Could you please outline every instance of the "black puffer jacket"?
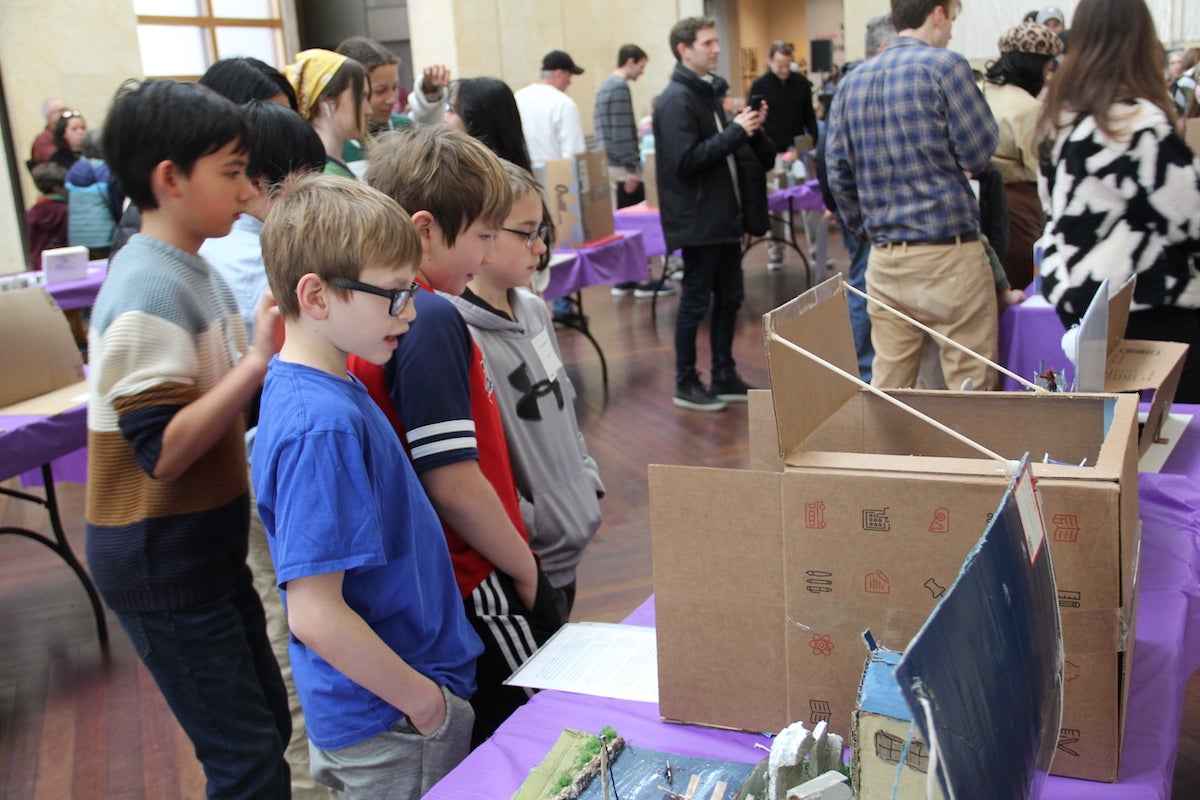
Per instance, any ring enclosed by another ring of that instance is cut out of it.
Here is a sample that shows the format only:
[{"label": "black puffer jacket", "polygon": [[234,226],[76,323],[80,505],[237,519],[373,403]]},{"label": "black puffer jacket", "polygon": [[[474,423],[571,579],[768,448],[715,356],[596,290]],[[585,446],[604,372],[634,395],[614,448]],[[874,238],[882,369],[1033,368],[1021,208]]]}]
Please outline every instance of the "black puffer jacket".
[{"label": "black puffer jacket", "polygon": [[[677,63],[670,82],[655,105],[653,125],[656,145],[656,170],[663,230],[669,251],[683,247],[737,243],[745,232],[760,234],[766,231],[765,170],[774,164],[774,149],[768,137],[759,133],[751,137],[738,124],[725,126],[718,90],[723,80],[716,78],[717,87]],[[740,208],[727,157],[733,154],[744,202]]]}]

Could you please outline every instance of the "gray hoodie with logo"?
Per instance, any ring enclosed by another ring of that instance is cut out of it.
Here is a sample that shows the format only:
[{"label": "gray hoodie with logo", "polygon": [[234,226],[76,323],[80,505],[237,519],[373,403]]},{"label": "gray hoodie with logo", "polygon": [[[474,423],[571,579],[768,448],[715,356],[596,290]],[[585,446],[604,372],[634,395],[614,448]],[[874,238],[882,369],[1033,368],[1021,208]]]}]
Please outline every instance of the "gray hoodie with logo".
[{"label": "gray hoodie with logo", "polygon": [[520,500],[520,507],[532,548],[541,557],[543,570],[556,588],[572,583],[585,548],[602,521],[598,500],[605,492],[595,460],[589,455],[577,422],[574,407],[575,391],[564,367],[546,302],[524,290],[511,290],[509,298],[518,322],[463,297],[449,297],[466,321],[487,362],[487,371],[493,380]]}]

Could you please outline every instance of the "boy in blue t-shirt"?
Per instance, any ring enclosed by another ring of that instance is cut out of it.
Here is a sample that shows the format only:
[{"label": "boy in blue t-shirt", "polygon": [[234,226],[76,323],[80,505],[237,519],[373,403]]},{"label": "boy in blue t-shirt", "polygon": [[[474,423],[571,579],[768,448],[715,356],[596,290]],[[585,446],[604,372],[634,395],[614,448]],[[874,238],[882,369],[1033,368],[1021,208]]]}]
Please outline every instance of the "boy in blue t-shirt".
[{"label": "boy in blue t-shirt", "polygon": [[441,526],[392,427],[362,385],[345,371],[350,353],[376,365],[388,361],[415,315],[413,278],[422,252],[415,226],[396,201],[367,186],[335,177],[315,176],[289,181],[261,230],[268,281],[285,323],[285,342],[266,377],[252,462],[252,477],[293,636],[289,652],[294,680],[306,717],[313,777],[339,791],[342,798],[418,797],[467,755],[474,716],[467,699],[475,690],[475,662],[483,647],[465,617]]}]

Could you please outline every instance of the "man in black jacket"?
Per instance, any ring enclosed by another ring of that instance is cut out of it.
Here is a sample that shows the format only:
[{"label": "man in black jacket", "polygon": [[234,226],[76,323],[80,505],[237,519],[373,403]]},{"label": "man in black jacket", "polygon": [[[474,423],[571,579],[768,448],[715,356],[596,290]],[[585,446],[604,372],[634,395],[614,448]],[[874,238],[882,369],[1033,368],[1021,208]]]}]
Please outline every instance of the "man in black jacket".
[{"label": "man in black jacket", "polygon": [[[750,89],[751,97],[762,96],[772,111],[763,126],[771,141],[777,155],[775,167],[782,168],[784,154],[793,148],[795,137],[805,134],[811,135],[814,147],[818,140],[818,124],[813,106],[812,85],[805,76],[792,70],[793,46],[785,41],[773,41],[768,48],[768,71],[754,81]],[[769,242],[768,269],[781,269],[783,260],[785,229],[783,222],[776,220],[772,223],[774,240]]]},{"label": "man in black jacket", "polygon": [[[671,80],[656,104],[653,119],[661,219],[668,252],[682,248],[684,274],[675,330],[676,386],[673,401],[676,406],[703,411],[723,411],[726,402],[745,401],[749,387],[737,374],[731,348],[744,292],[739,245],[744,231],[760,235],[768,229],[765,195],[765,170],[773,163],[774,151],[769,139],[758,133],[767,115],[766,103],[757,110],[746,107],[727,125],[717,87],[728,84],[713,74],[720,49],[713,19],[694,17],[681,20],[670,31],[670,45],[677,62]],[[696,369],[696,336],[701,320],[711,305],[712,386],[705,388]]]}]

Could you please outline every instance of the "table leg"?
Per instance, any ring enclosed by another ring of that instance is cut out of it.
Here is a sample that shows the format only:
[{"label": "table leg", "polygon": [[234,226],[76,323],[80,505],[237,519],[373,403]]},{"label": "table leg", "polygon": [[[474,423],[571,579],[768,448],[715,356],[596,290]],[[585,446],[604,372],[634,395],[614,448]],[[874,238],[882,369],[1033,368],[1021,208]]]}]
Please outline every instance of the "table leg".
[{"label": "table leg", "polygon": [[14,534],[39,542],[57,554],[75,573],[87,593],[94,612],[99,638],[102,645],[107,646],[108,638],[107,625],[101,601],[93,583],[71,548],[63,529],[59,512],[51,465],[47,463],[42,466],[45,494],[45,498],[0,486],[0,494],[35,503],[46,508],[54,536],[53,540],[38,532],[16,526],[0,526],[0,534]]},{"label": "table leg", "polygon": [[807,254],[801,247],[796,235],[795,211],[792,198],[788,196],[788,210],[785,217],[773,213],[769,215],[772,219],[786,221],[788,233],[786,237],[777,237],[770,233],[760,237],[752,236],[748,234],[743,237],[743,244],[741,253],[743,258],[752,249],[759,244],[772,241],[780,243],[794,250],[800,257],[804,265],[807,281],[807,285],[811,286],[814,280],[814,269]]},{"label": "table leg", "polygon": [[587,338],[597,352],[601,365],[603,386],[606,393],[608,389],[607,363],[601,346],[591,333],[583,306],[581,292],[576,292],[569,296],[578,310],[578,314],[573,318],[560,317],[555,319],[556,324],[578,331]]}]

